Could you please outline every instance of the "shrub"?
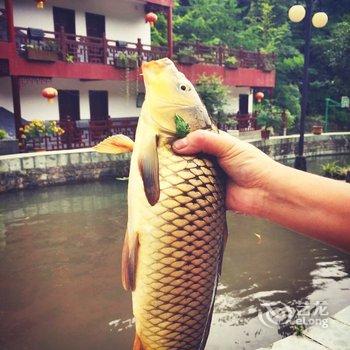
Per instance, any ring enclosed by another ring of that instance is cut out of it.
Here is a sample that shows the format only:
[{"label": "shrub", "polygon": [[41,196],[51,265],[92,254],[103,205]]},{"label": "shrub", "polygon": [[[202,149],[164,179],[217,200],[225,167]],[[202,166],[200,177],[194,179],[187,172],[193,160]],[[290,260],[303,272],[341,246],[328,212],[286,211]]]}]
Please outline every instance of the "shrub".
[{"label": "shrub", "polygon": [[8,137],[8,135],[6,131],[2,129],[0,129],[0,140],[4,139]]},{"label": "shrub", "polygon": [[343,180],[346,178],[348,170],[349,172],[350,170],[350,166],[340,166],[337,161],[333,161],[335,162],[329,162],[322,165],[322,168],[324,176],[336,179]]}]

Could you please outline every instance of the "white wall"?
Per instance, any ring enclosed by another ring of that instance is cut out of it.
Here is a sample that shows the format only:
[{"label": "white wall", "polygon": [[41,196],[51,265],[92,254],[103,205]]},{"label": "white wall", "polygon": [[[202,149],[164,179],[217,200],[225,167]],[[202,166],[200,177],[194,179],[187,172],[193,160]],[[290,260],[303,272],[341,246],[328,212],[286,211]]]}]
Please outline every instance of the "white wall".
[{"label": "white wall", "polygon": [[[136,86],[135,82],[129,83],[129,98],[127,94],[127,83],[120,81],[113,81],[83,82],[78,80],[64,79],[54,79],[48,83],[29,82],[21,85],[21,110],[23,118],[30,120],[36,119],[51,120],[59,120],[58,98],[56,98],[53,103],[49,103],[46,99],[41,96],[42,89],[49,86],[53,86],[57,89],[74,90],[80,90],[80,115],[81,119],[90,119],[89,94],[89,90],[107,90],[109,103],[108,109],[110,117],[126,117],[139,116],[141,109],[136,107]],[[13,113],[11,84],[9,78],[0,78],[0,105]],[[143,91],[141,84],[138,92]]]},{"label": "white wall", "polygon": [[[53,14],[52,6],[56,6],[75,10],[76,20],[76,35],[86,35],[85,11],[106,16],[106,37],[111,40],[122,40],[136,43],[139,37],[146,45],[150,45],[150,26],[144,21],[144,7],[142,3],[124,0],[98,0],[71,1],[65,0],[51,0],[47,2],[43,10],[36,9],[35,0],[14,0],[14,20],[15,26],[22,27],[30,27],[39,28],[50,31],[54,31]],[[4,7],[3,0],[0,0],[0,7]]]},{"label": "white wall", "polygon": [[0,77],[0,107],[2,107],[10,111],[11,112],[13,112],[13,107],[12,92],[11,81],[10,77]]},{"label": "white wall", "polygon": [[[78,80],[68,79],[55,79],[48,83],[30,83],[21,86],[21,108],[23,117],[30,120],[35,119],[58,120],[59,116],[58,107],[58,99],[54,99],[54,103],[48,103],[41,95],[42,89],[48,86],[53,86],[57,89],[76,90],[80,90],[80,113],[81,119],[90,119],[89,96],[89,90],[107,90],[109,102],[109,115],[112,117],[120,117],[139,116],[141,109],[136,107],[136,82],[127,83],[124,81],[105,81],[83,82]],[[249,101],[248,110],[251,114],[253,110],[253,95],[250,88],[244,87],[231,87],[228,102],[225,108],[225,112],[229,113],[236,114],[239,109],[239,94],[249,94]],[[13,112],[11,89],[11,83],[9,78],[0,78],[0,106],[1,106]],[[138,92],[143,91],[143,85],[139,84]],[[129,98],[127,94],[127,86],[129,83]]]},{"label": "white wall", "polygon": [[239,108],[239,95],[242,94],[247,94],[249,95],[248,104],[248,112],[252,114],[253,108],[253,97],[252,90],[248,87],[229,87],[230,92],[229,93],[228,102],[224,109],[225,113],[231,113],[235,114],[238,112]]}]

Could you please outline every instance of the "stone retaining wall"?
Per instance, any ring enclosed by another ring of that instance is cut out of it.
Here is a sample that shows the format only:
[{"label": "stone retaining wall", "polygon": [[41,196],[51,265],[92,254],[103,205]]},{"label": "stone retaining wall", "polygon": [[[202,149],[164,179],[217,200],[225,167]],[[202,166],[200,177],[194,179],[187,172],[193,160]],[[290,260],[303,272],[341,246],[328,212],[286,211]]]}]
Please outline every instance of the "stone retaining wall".
[{"label": "stone retaining wall", "polygon": [[77,150],[42,152],[0,156],[0,193],[11,190],[37,187],[57,184],[74,183],[117,177],[127,177],[129,172],[130,154],[114,155],[100,154],[88,149],[79,149]]},{"label": "stone retaining wall", "polygon": [[[97,154],[90,149],[30,153],[0,156],[0,193],[6,191],[13,190],[58,184],[73,183],[97,180],[107,178],[125,177],[128,176],[130,158],[130,154],[116,155]],[[333,154],[350,154],[350,132],[345,133],[330,133],[319,136],[311,135],[305,135],[305,155],[310,156]],[[252,140],[251,142],[273,158],[280,160],[294,157],[297,145],[298,135],[283,137],[275,137],[265,141],[260,141]]]},{"label": "stone retaining wall", "polygon": [[[338,133],[329,133],[318,135],[309,134],[305,135],[304,150],[304,155],[309,157],[312,156],[338,154],[350,154],[350,132],[345,132],[341,133],[337,132]],[[274,159],[279,160],[294,158],[297,153],[299,135],[290,135],[288,136],[281,136],[273,137],[269,140],[265,141],[259,140],[251,140],[250,142]]]}]

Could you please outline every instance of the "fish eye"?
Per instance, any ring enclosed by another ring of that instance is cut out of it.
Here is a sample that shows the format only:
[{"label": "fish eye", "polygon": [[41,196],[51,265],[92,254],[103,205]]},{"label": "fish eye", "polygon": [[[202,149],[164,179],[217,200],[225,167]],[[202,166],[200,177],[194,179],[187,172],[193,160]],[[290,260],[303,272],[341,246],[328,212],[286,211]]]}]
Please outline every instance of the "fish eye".
[{"label": "fish eye", "polygon": [[190,87],[184,84],[181,84],[180,87],[181,90],[184,91],[189,91],[192,89]]}]

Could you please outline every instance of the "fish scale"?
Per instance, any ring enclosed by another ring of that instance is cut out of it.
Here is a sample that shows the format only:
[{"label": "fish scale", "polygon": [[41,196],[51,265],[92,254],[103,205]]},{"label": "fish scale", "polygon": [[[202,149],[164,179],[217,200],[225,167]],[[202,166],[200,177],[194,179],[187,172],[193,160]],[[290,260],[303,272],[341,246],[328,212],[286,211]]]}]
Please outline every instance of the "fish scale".
[{"label": "fish scale", "polygon": [[174,155],[169,144],[158,147],[160,190],[160,198],[156,205],[145,207],[142,212],[148,230],[139,232],[139,252],[136,279],[136,288],[133,293],[133,307],[136,320],[136,329],[145,350],[195,350],[199,349],[205,331],[213,296],[215,292],[217,276],[222,253],[223,242],[226,231],[226,222],[224,200],[224,187],[222,174],[215,162],[208,158]]}]

